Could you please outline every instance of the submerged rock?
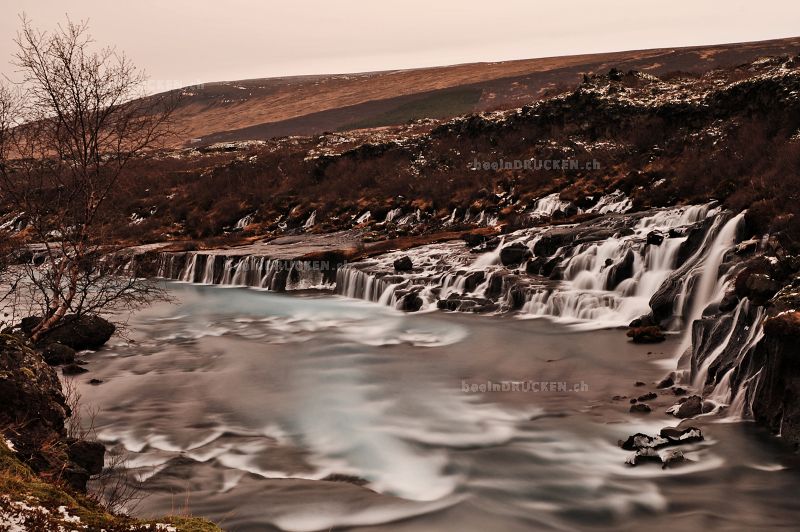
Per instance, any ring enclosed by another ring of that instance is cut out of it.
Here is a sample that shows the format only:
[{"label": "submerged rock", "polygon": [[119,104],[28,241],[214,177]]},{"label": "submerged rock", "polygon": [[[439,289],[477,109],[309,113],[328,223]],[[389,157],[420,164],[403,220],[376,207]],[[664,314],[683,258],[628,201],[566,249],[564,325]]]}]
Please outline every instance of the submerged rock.
[{"label": "submerged rock", "polygon": [[630,413],[641,414],[647,414],[651,412],[651,408],[649,405],[642,403],[633,404],[630,408]]},{"label": "submerged rock", "polygon": [[636,327],[628,330],[627,335],[635,343],[642,344],[646,344],[663,342],[666,338],[660,328],[655,326],[647,326],[645,327]]}]

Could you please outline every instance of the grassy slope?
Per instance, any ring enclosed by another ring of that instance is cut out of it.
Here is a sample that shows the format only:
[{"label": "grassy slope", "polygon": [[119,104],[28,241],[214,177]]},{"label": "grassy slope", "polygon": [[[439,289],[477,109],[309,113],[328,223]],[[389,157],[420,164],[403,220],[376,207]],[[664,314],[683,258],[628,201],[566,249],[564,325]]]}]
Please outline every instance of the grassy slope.
[{"label": "grassy slope", "polygon": [[[13,452],[0,439],[0,493],[8,497],[14,502],[23,502],[29,506],[46,508],[47,512],[40,511],[26,512],[26,527],[31,530],[58,530],[58,525],[64,525],[67,529],[71,529],[66,522],[62,522],[58,508],[63,506],[69,515],[79,517],[82,525],[88,525],[87,530],[91,531],[104,529],[108,532],[124,531],[135,532],[147,530],[146,526],[150,524],[153,530],[156,523],[168,524],[181,532],[214,532],[222,530],[207,521],[202,519],[180,516],[171,516],[152,521],[136,520],[110,514],[90,497],[69,493],[58,486],[45,481],[36,475],[25,465],[17,460]],[[8,507],[8,499],[0,507],[0,516]]]},{"label": "grassy slope", "polygon": [[[193,138],[207,138],[211,140],[238,140],[348,129],[351,122],[341,110],[356,106],[363,119],[384,126],[386,106],[411,96],[443,90],[469,87],[482,92],[477,101],[471,102],[469,112],[488,110],[499,107],[518,106],[541,98],[547,90],[563,85],[572,86],[580,81],[582,73],[607,71],[613,65],[623,70],[636,69],[657,75],[678,70],[699,72],[748,62],[759,56],[796,53],[800,45],[800,37],[768,41],[682,48],[644,50],[459,65],[440,67],[343,75],[328,75],[246,80],[207,84],[189,89],[174,118],[184,134],[178,144]],[[445,101],[445,107],[427,115],[443,116],[449,106]],[[407,120],[407,113],[399,113],[396,125]],[[452,112],[462,115],[465,106],[459,105]],[[334,121],[331,113],[344,119]],[[215,138],[225,131],[224,139]]]}]

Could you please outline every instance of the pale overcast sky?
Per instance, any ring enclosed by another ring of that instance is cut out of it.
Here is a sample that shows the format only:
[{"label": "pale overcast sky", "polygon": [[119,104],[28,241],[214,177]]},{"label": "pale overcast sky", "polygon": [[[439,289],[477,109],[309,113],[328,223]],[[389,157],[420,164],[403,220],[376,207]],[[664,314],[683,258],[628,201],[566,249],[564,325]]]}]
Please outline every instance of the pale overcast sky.
[{"label": "pale overcast sky", "polygon": [[122,2],[107,0],[0,0],[0,71],[10,73],[8,62],[19,21],[17,15],[25,11],[41,29],[51,28],[68,15],[74,20],[88,19],[97,42],[117,45],[163,89],[200,82],[304,74],[356,72],[609,51],[750,41],[800,35],[800,0],[665,0],[658,2],[650,0],[560,0],[547,2],[528,0],[294,0],[287,2],[259,0],[137,0]]}]

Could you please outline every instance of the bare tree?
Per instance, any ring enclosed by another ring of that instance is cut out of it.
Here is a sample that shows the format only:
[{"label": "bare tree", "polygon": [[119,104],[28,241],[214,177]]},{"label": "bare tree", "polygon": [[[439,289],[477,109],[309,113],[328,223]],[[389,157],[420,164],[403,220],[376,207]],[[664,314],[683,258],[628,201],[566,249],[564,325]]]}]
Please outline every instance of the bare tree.
[{"label": "bare tree", "polygon": [[22,28],[15,40],[18,49],[12,60],[19,72],[13,88],[0,92],[0,112],[7,113],[0,128],[0,203],[7,209],[23,215],[27,224],[24,234],[25,242],[37,245],[38,260],[20,267],[25,271],[25,282],[19,284],[28,292],[21,298],[43,317],[30,333],[33,342],[68,318],[96,312],[135,308],[163,294],[155,285],[121,274],[108,258],[117,248],[111,235],[113,227],[124,219],[122,214],[114,209],[113,198],[124,191],[120,187],[135,185],[135,169],[169,138],[169,118],[175,103],[173,96],[143,97],[145,76],[113,48],[96,49],[86,23],[67,22],[52,32],[37,31],[23,15]]}]

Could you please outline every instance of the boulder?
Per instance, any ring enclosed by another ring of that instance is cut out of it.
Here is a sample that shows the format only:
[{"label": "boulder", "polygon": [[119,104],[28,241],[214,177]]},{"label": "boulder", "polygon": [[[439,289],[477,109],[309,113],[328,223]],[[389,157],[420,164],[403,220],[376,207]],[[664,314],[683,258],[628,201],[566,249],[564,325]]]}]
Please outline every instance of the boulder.
[{"label": "boulder", "polygon": [[486,237],[483,235],[471,233],[463,233],[460,238],[466,243],[468,247],[474,247],[480,245],[486,241]]},{"label": "boulder", "polygon": [[632,250],[628,250],[622,260],[615,264],[609,269],[606,281],[606,287],[608,290],[612,290],[623,281],[632,277],[634,272],[634,266],[635,256]]},{"label": "boulder", "polygon": [[52,366],[55,366],[73,363],[75,361],[76,351],[70,347],[56,342],[49,344],[42,350],[42,355],[46,363]]},{"label": "boulder", "polygon": [[475,271],[470,273],[465,276],[464,285],[464,290],[467,292],[473,292],[479,285],[485,281],[485,271]]},{"label": "boulder", "polygon": [[701,430],[695,427],[688,427],[684,428],[676,427],[666,427],[661,429],[660,433],[660,437],[667,440],[669,444],[675,445],[692,443],[704,440]]},{"label": "boulder", "polygon": [[62,367],[62,374],[66,376],[72,376],[87,373],[89,370],[76,363],[72,363]]},{"label": "boulder", "polygon": [[423,304],[423,300],[415,293],[410,293],[402,297],[398,303],[398,309],[407,312],[414,312],[419,311]]},{"label": "boulder", "polygon": [[685,457],[683,451],[676,449],[671,451],[664,457],[661,459],[663,460],[662,469],[677,467],[693,462]]},{"label": "boulder", "polygon": [[[79,317],[68,315],[54,328],[43,335],[39,340],[38,345],[48,345],[54,343],[59,343],[76,351],[87,350],[95,350],[100,348],[108,341],[115,331],[115,326],[100,316],[92,315],[83,315]],[[41,317],[29,317],[23,319],[20,326],[24,334],[30,334],[35,327],[41,321]]]},{"label": "boulder", "polygon": [[502,248],[500,252],[500,261],[505,266],[516,266],[531,257],[531,253],[528,247],[522,243],[514,243]]},{"label": "boulder", "polygon": [[633,404],[630,408],[630,413],[643,414],[647,414],[651,412],[651,409],[649,405],[642,403]]},{"label": "boulder", "polygon": [[703,402],[701,397],[697,395],[694,395],[681,399],[677,404],[670,408],[668,412],[681,419],[685,419],[699,415],[703,412]]},{"label": "boulder", "polygon": [[657,389],[662,389],[672,387],[674,384],[674,374],[670,374],[659,382],[657,385]]},{"label": "boulder", "polygon": [[650,392],[648,393],[638,397],[638,401],[642,402],[649,401],[656,399],[657,399],[658,395],[654,392]]},{"label": "boulder", "polygon": [[638,450],[626,459],[626,463],[631,466],[636,466],[645,463],[657,463],[661,464],[663,461],[658,452],[652,448],[645,448]]},{"label": "boulder", "polygon": [[629,329],[627,335],[634,343],[643,344],[647,344],[663,342],[666,338],[660,328],[655,326],[647,326],[645,327],[638,327]]},{"label": "boulder", "polygon": [[407,272],[413,270],[413,263],[410,257],[404,255],[393,262],[394,269],[398,272]]},{"label": "boulder", "polygon": [[664,236],[660,233],[656,231],[651,231],[646,238],[646,243],[649,245],[660,246],[664,240]]}]

